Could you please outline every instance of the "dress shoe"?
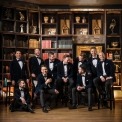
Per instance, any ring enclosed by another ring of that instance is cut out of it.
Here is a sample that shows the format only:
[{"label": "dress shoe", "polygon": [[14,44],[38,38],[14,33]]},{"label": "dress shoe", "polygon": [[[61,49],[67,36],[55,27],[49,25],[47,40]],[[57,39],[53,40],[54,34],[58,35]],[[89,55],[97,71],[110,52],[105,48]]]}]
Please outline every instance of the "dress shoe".
[{"label": "dress shoe", "polygon": [[28,110],[30,113],[35,113],[33,109],[29,107]]},{"label": "dress shoe", "polygon": [[92,111],[92,107],[90,107],[89,106],[88,111]]},{"label": "dress shoe", "polygon": [[44,108],[43,106],[42,110],[44,113],[48,113],[48,111],[45,106]]},{"label": "dress shoe", "polygon": [[50,106],[46,106],[46,108],[49,112],[51,110]]},{"label": "dress shoe", "polygon": [[70,109],[77,109],[77,106],[75,105],[73,105],[68,108]]}]

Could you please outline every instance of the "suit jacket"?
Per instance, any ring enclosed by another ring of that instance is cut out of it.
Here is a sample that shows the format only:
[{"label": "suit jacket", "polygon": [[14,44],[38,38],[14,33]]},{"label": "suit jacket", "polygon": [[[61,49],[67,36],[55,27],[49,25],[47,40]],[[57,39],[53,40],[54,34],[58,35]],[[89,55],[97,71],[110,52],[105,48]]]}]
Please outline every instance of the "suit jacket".
[{"label": "suit jacket", "polygon": [[27,64],[24,60],[22,60],[23,64],[22,70],[21,68],[18,61],[16,60],[18,59],[14,59],[10,64],[10,70],[11,80],[13,80],[17,83],[19,79],[21,79],[25,80],[29,78],[29,73],[28,69]]},{"label": "suit jacket", "polygon": [[[60,78],[64,77],[65,76],[64,71],[64,67],[63,62],[60,62],[57,67],[57,77]],[[68,63],[67,65],[68,71],[68,76],[66,77],[70,78],[73,78],[73,64],[72,63]]]},{"label": "suit jacket", "polygon": [[[88,88],[92,88],[92,81],[93,83],[92,79],[91,74],[90,76],[87,72],[85,76],[85,80],[86,88],[85,86],[86,90]],[[76,86],[83,86],[82,80],[82,76],[83,75],[79,74],[77,76],[77,82]]]},{"label": "suit jacket", "polygon": [[46,85],[45,82],[44,76],[41,74],[38,75],[38,83],[36,87],[35,94],[38,94],[41,89],[46,90],[53,88],[54,88],[54,81],[51,74],[48,73],[47,75],[47,79],[50,78],[52,79],[52,82]]},{"label": "suit jacket", "polygon": [[[105,70],[107,77],[111,77],[109,76],[113,77],[113,81],[115,81],[115,68],[114,64],[111,60],[105,59],[104,63],[105,61],[105,67],[104,65],[105,69]],[[103,76],[102,63],[100,60],[97,66],[97,73],[98,77]]]},{"label": "suit jacket", "polygon": [[41,60],[41,64],[39,65],[38,61],[36,57],[37,56],[34,56],[30,58],[29,61],[29,68],[31,75],[33,72],[36,76],[37,77],[41,72],[41,65],[45,64],[44,63],[43,59],[39,59]]},{"label": "suit jacket", "polygon": [[[24,93],[24,97],[27,103],[29,104],[31,100],[30,93],[29,95],[29,90],[25,88],[23,89]],[[14,98],[15,100],[19,100],[21,96],[21,92],[19,88],[18,87],[15,91]]]},{"label": "suit jacket", "polygon": [[[92,62],[93,60],[91,56],[88,60],[89,65],[91,73],[92,73],[93,78],[97,77],[97,67],[94,66]],[[97,55],[97,62],[98,60],[97,64],[98,63],[100,59],[99,58]]]},{"label": "suit jacket", "polygon": [[44,62],[48,69],[48,71],[51,75],[52,73],[53,78],[56,79],[57,77],[57,66],[60,61],[61,60],[55,59],[54,62],[54,66],[52,71],[50,70],[49,65],[49,59],[46,59],[45,62]]},{"label": "suit jacket", "polygon": [[[78,57],[74,60],[73,67],[73,72],[74,78],[77,78],[78,66],[79,61]],[[85,65],[87,70],[87,71],[91,73],[90,68],[90,66],[87,60],[83,60],[85,61],[82,61],[82,65]]]}]

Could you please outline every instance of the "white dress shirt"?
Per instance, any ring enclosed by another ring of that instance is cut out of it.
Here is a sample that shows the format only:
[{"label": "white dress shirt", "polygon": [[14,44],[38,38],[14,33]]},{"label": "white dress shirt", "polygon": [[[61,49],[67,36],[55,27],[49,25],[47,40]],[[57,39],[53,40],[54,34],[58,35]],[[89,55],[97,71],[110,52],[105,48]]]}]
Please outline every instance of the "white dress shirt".
[{"label": "white dress shirt", "polygon": [[102,64],[103,76],[106,76],[105,67],[105,62],[102,62]]},{"label": "white dress shirt", "polygon": [[85,79],[85,74],[82,74],[82,83],[84,87],[86,86]]}]

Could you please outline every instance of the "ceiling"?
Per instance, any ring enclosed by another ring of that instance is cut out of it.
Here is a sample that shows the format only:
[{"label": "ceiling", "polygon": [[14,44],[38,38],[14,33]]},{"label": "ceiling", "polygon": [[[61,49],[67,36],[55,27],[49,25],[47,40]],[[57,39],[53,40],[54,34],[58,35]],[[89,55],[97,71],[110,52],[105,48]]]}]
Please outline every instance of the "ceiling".
[{"label": "ceiling", "polygon": [[62,5],[77,6],[83,6],[83,5],[87,6],[88,4],[88,6],[97,5],[105,5],[118,4],[122,4],[122,0],[14,0],[17,1],[22,1],[32,3],[43,5],[48,5],[46,4],[51,5]]}]

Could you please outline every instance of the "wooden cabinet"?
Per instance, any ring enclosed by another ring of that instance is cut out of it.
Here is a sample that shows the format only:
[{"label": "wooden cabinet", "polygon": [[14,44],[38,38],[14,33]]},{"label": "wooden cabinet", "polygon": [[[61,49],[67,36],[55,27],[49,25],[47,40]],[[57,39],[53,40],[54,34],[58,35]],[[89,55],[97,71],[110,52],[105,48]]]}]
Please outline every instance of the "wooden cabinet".
[{"label": "wooden cabinet", "polygon": [[[62,60],[62,56],[67,53],[74,55],[76,58],[76,52],[80,52],[77,50],[81,49],[85,50],[84,47],[88,47],[87,52],[89,51],[89,47],[94,46],[98,47],[98,50],[103,50],[106,54],[107,58],[111,59],[115,63],[116,71],[116,81],[115,86],[120,89],[122,88],[121,78],[122,68],[121,63],[122,42],[121,44],[122,31],[121,27],[122,19],[121,21],[122,15],[122,10],[109,10],[103,9],[99,10],[95,9],[83,9],[78,11],[76,10],[65,10],[60,9],[56,10],[43,10],[39,9],[19,8],[1,7],[0,10],[1,13],[0,18],[0,39],[1,43],[0,50],[1,55],[0,58],[0,80],[3,81],[6,77],[8,78],[10,77],[9,72],[9,68],[10,62],[14,57],[15,51],[19,49],[22,51],[23,57],[28,62],[29,57],[33,56],[34,48],[41,48],[41,54],[43,59],[47,58],[50,51],[54,52],[59,59]],[[82,48],[80,47],[78,46],[82,46]]]}]

